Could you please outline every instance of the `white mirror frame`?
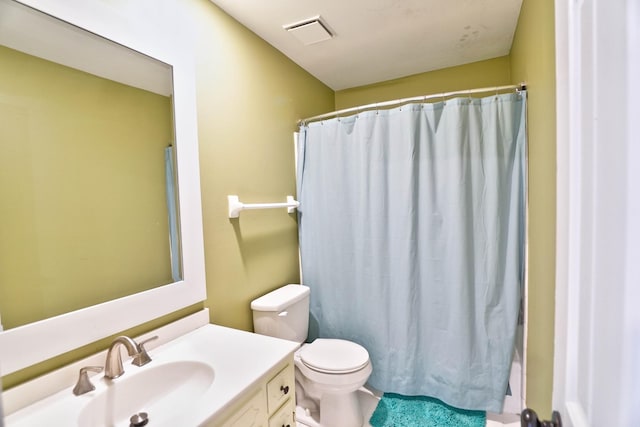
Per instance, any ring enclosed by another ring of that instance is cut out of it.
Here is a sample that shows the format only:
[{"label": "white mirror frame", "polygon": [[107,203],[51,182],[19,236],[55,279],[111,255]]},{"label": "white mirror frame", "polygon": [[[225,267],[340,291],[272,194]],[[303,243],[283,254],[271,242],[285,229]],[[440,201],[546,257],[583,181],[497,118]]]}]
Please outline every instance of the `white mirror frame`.
[{"label": "white mirror frame", "polygon": [[[166,63],[173,67],[174,113],[176,141],[183,277],[182,281],[8,330],[0,333],[0,373],[6,375],[132,327],[136,326],[206,299],[206,292],[197,130],[194,56],[190,50],[189,25],[180,25],[178,13],[151,14],[146,22],[141,22],[141,10],[154,11],[154,0],[138,0],[134,2],[118,2],[118,11],[109,6],[108,2],[93,0],[20,0],[21,3]],[[127,6],[133,12],[127,17]],[[26,31],[38,31],[34,27]]]}]

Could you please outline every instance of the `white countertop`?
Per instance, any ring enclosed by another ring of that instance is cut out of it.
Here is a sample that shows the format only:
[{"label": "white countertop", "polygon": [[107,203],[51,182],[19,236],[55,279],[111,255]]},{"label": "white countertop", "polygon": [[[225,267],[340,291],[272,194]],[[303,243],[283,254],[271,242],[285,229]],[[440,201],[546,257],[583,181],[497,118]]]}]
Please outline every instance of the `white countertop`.
[{"label": "white countertop", "polygon": [[[194,426],[212,420],[240,398],[243,392],[249,389],[264,378],[271,369],[292,355],[299,346],[297,343],[210,324],[206,324],[173,340],[149,350],[153,362],[141,367],[134,367],[125,361],[125,374],[114,382],[155,366],[176,361],[196,361],[206,363],[214,369],[215,374],[212,385],[197,399],[176,418],[154,421],[153,425],[185,425]],[[66,425],[77,425],[78,416],[87,403],[111,383],[99,374],[91,378],[97,389],[81,396],[74,396],[69,387],[14,412],[5,418],[5,426]],[[37,378],[31,386],[37,385]]]}]

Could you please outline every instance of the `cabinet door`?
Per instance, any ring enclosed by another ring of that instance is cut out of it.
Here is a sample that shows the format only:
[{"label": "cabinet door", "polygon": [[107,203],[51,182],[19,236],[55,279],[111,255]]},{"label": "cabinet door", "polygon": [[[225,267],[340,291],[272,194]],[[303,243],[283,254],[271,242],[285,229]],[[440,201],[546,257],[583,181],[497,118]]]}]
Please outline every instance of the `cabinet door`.
[{"label": "cabinet door", "polygon": [[272,416],[269,420],[269,427],[296,427],[294,419],[294,400],[292,396],[285,405]]},{"label": "cabinet door", "polygon": [[[222,424],[222,427],[267,427],[267,415],[266,400],[263,389],[255,393],[240,409],[236,411],[232,417]],[[291,426],[294,427],[293,423]]]},{"label": "cabinet door", "polygon": [[294,396],[295,388],[294,370],[293,365],[289,364],[282,370],[271,380],[267,383],[267,394],[268,410],[269,414],[273,414],[287,399]]}]

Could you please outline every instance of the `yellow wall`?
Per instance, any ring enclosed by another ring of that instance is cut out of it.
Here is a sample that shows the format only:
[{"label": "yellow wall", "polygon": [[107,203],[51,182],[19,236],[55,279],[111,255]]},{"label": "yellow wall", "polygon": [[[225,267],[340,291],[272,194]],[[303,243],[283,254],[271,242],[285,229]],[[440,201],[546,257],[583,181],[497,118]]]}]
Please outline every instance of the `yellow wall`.
[{"label": "yellow wall", "polygon": [[340,109],[400,98],[411,97],[458,90],[511,84],[509,58],[507,56],[419,74],[365,86],[342,90],[336,92],[336,109]]},{"label": "yellow wall", "polygon": [[236,194],[244,203],[285,201],[286,195],[295,194],[293,135],[298,119],[333,110],[334,93],[257,36],[205,0],[187,2],[198,33],[198,54],[197,81],[199,134],[207,287],[207,306],[211,307],[212,319],[214,323],[249,330],[253,327],[249,301],[286,283],[298,283],[299,275],[296,218],[283,209],[242,212],[239,219],[228,220],[227,195]]},{"label": "yellow wall", "polygon": [[556,165],[555,58],[554,0],[524,0],[511,52],[511,74],[513,81],[526,81],[528,86],[528,126],[529,204],[528,327],[527,378],[527,405],[533,408],[546,419],[550,418],[553,371],[555,277]]},{"label": "yellow wall", "polygon": [[172,282],[171,274],[166,201],[164,151],[172,141],[172,110],[170,98],[99,77],[0,46],[0,201],[0,310],[4,328],[12,328]]},{"label": "yellow wall", "polygon": [[[181,2],[184,15],[197,31],[197,70],[196,81],[205,249],[208,299],[203,304],[211,309],[211,320],[215,323],[248,330],[252,329],[250,300],[286,283],[294,283],[299,280],[296,218],[285,210],[245,211],[238,220],[229,220],[227,216],[227,194],[238,194],[243,202],[284,201],[287,194],[295,194],[293,135],[298,119],[334,110],[334,92],[292,62],[285,56],[221,11],[208,0],[175,0]],[[59,357],[2,378],[5,389],[108,347],[108,338]],[[139,334],[202,308],[199,304],[135,329],[132,335]]]}]

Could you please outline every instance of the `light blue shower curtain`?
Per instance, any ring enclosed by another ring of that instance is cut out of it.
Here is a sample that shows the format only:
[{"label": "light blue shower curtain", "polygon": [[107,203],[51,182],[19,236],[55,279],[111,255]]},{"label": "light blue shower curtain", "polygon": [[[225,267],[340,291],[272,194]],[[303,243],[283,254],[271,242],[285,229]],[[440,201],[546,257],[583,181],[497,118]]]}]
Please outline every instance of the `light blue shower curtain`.
[{"label": "light blue shower curtain", "polygon": [[299,235],[304,283],[311,287],[312,326],[317,322],[319,336],[349,339],[367,347],[374,368],[369,383],[380,391],[435,397],[458,408],[500,411],[504,400],[516,330],[523,274],[525,183],[525,124],[526,94],[522,92],[477,99],[460,98],[432,104],[413,104],[386,111],[369,111],[355,116],[318,122],[301,127],[298,144]]}]

